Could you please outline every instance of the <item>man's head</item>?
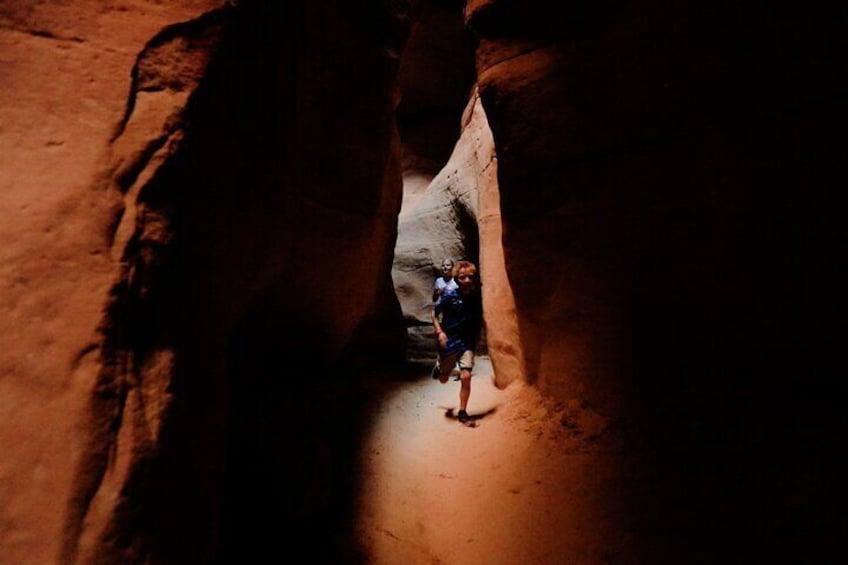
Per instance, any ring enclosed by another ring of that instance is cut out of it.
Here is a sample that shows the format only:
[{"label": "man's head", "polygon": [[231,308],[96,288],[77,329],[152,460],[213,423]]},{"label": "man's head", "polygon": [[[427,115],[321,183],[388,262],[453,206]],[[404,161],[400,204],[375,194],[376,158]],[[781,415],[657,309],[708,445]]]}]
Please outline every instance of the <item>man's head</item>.
[{"label": "man's head", "polygon": [[473,262],[467,261],[457,261],[453,268],[453,277],[456,281],[459,287],[460,291],[466,293],[474,290],[477,286],[477,269]]},{"label": "man's head", "polygon": [[451,276],[454,266],[454,262],[450,259],[443,259],[441,266],[441,270],[444,277],[447,278]]}]

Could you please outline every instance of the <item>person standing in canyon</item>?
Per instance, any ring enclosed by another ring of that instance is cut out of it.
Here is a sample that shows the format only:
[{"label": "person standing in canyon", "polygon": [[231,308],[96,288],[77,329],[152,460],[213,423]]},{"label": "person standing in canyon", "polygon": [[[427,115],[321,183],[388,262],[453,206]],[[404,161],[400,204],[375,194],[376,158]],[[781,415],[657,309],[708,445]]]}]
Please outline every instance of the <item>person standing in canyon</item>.
[{"label": "person standing in canyon", "polygon": [[442,275],[435,279],[432,301],[437,302],[445,290],[458,288],[456,281],[452,274],[454,263],[452,259],[446,257],[441,264],[441,269]]},{"label": "person standing in canyon", "polygon": [[432,377],[439,380],[442,384],[446,383],[453,368],[458,362],[461,382],[459,410],[457,416],[460,421],[464,423],[470,419],[467,410],[471,387],[471,378],[474,361],[474,352],[482,327],[482,303],[476,267],[474,263],[467,261],[457,261],[452,270],[452,277],[456,282],[457,288],[446,289],[433,309],[432,316],[435,334],[438,341],[438,359],[432,371]]}]

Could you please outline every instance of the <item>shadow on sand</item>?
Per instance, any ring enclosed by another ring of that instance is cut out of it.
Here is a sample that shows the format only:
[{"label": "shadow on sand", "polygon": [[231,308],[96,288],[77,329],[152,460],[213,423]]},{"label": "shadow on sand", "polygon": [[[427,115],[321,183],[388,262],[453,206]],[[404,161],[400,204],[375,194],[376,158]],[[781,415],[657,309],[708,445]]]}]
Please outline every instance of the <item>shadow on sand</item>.
[{"label": "shadow on sand", "polygon": [[[467,418],[462,424],[469,427],[476,427],[479,420],[481,420],[489,415],[494,414],[498,407],[493,407],[482,412],[473,413],[469,413]],[[446,418],[459,421],[455,408],[440,406],[440,408],[445,409],[445,416]]]}]

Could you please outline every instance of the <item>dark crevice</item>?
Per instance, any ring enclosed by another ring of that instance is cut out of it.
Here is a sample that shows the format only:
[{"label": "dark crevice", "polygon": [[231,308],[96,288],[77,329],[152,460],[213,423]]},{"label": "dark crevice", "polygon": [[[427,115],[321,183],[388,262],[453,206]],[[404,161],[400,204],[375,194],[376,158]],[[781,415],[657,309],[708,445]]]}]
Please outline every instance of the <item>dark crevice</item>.
[{"label": "dark crevice", "polygon": [[[225,7],[211,10],[194,19],[165,27],[146,43],[145,47],[138,54],[131,73],[131,85],[123,117],[117,126],[112,138],[113,143],[122,135],[134,111],[138,92],[155,90],[151,86],[144,87],[140,86],[140,68],[143,62],[150,52],[163,45],[180,38],[198,39],[208,34],[211,30],[222,26],[230,16],[232,8],[226,5]],[[160,90],[165,90],[165,85],[156,87]]]},{"label": "dark crevice", "polygon": [[78,36],[63,36],[49,30],[41,28],[33,29],[24,29],[8,25],[0,25],[0,29],[4,29],[37,37],[60,41],[78,43],[85,43],[85,39]]},{"label": "dark crevice", "polygon": [[149,140],[145,147],[140,151],[136,159],[129,163],[123,165],[120,171],[116,174],[115,181],[122,194],[126,194],[146,167],[155,153],[164,146],[172,132],[168,133],[159,137]]}]

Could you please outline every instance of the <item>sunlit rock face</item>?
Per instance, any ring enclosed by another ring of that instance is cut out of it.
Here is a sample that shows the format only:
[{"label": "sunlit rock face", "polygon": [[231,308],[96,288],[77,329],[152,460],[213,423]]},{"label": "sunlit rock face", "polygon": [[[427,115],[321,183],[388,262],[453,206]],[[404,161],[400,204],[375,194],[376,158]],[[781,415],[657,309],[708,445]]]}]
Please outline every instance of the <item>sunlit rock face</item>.
[{"label": "sunlit rock face", "polygon": [[[433,282],[440,273],[438,266],[444,258],[477,257],[479,248],[476,221],[476,165],[468,163],[467,149],[455,149],[458,143],[467,146],[470,138],[459,140],[461,130],[466,124],[461,116],[469,100],[474,82],[474,55],[471,35],[464,25],[461,3],[442,0],[427,0],[416,4],[412,34],[402,56],[400,70],[400,102],[396,111],[402,149],[403,197],[393,276],[394,284],[408,329],[407,357],[412,360],[434,359],[436,354],[430,319]],[[450,176],[445,171],[450,167],[456,170]],[[438,181],[428,190],[437,175]]]},{"label": "sunlit rock face", "polygon": [[[34,6],[0,3],[0,183],[3,187],[0,225],[2,336],[2,520],[0,562],[206,562],[267,553],[267,544],[242,542],[253,535],[277,545],[281,534],[261,535],[263,501],[277,508],[277,519],[298,525],[282,535],[315,551],[318,533],[333,525],[347,497],[350,456],[356,415],[349,398],[328,382],[326,369],[348,356],[351,344],[377,338],[386,357],[404,345],[400,311],[391,293],[390,265],[401,196],[400,147],[394,123],[398,57],[410,29],[406,2],[354,7],[348,3],[158,2],[136,1],[122,4],[46,2]],[[337,425],[319,424],[282,446],[280,430],[300,421],[318,407],[332,414]],[[320,544],[321,559],[351,550],[343,544]],[[286,465],[286,449],[298,454],[297,465]]]},{"label": "sunlit rock face", "polygon": [[503,386],[522,375],[521,350],[509,284],[503,266],[497,169],[491,133],[474,87],[473,36],[464,23],[460,2],[430,1],[419,3],[412,35],[403,55],[400,72],[401,96],[397,117],[402,140],[404,192],[393,272],[394,284],[408,328],[407,357],[412,360],[434,359],[436,354],[431,322],[433,281],[440,275],[438,267],[443,259],[470,259],[478,264],[483,282],[486,329],[479,351],[491,353],[499,385]]},{"label": "sunlit rock face", "polygon": [[[76,502],[79,493],[78,468],[87,455],[89,432],[89,402],[101,365],[99,347],[103,339],[98,327],[119,268],[112,257],[120,257],[123,245],[115,243],[116,230],[130,193],[142,176],[151,174],[182,127],[182,113],[214,49],[221,27],[220,2],[188,0],[164,3],[147,1],[125,3],[81,2],[0,2],[0,265],[0,452],[0,522],[0,563],[60,563],[64,551],[76,544],[79,527],[66,528],[70,514],[80,518],[84,504]],[[145,387],[152,395],[146,418],[154,437],[160,424],[157,405],[166,398],[153,378]],[[125,474],[124,458],[111,467],[114,475]],[[92,517],[95,527],[103,526],[102,516]]]},{"label": "sunlit rock face", "polygon": [[445,258],[479,261],[478,205],[480,174],[493,155],[478,153],[481,128],[486,128],[485,119],[471,124],[469,111],[461,135],[447,164],[432,181],[414,206],[403,210],[399,218],[398,234],[393,271],[395,288],[409,328],[408,356],[412,359],[435,358],[436,352],[431,321],[433,285],[436,277],[440,275],[438,267]]},{"label": "sunlit rock face", "polygon": [[[630,506],[620,513],[594,511],[585,539],[586,555],[644,563],[719,562],[829,562],[842,512],[830,490],[840,476],[827,456],[839,442],[844,350],[843,217],[845,95],[844,14],[766,4],[606,3],[469,0],[465,16],[477,39],[477,77],[497,156],[504,254],[498,257],[492,152],[475,110],[453,123],[471,88],[416,71],[459,58],[429,50],[403,79],[420,86],[399,90],[397,78],[411,21],[431,17],[408,2],[127,1],[121,2],[0,2],[0,539],[0,563],[258,562],[282,548],[320,562],[356,561],[347,538],[362,399],[344,385],[351,373],[331,368],[368,350],[390,358],[403,345],[403,326],[389,275],[404,174],[421,225],[397,243],[416,289],[431,287],[426,270],[447,254],[480,261],[489,323],[511,318],[493,314],[491,292],[512,287],[518,325],[498,343],[521,347],[508,371],[492,349],[498,375],[516,373],[558,400],[563,427],[586,440],[576,451],[588,472],[622,479],[585,492],[586,500]],[[431,4],[434,29],[462,30],[439,15],[449,1]],[[421,320],[420,299],[402,293],[407,320]]]},{"label": "sunlit rock face", "polygon": [[549,393],[606,421],[602,443],[619,432],[628,436],[627,487],[617,494],[634,506],[631,514],[611,519],[612,527],[640,541],[646,562],[721,561],[744,559],[762,553],[790,560],[807,560],[806,551],[789,541],[821,528],[821,554],[833,548],[835,526],[826,522],[830,476],[816,453],[833,438],[832,374],[842,331],[837,328],[839,294],[832,254],[844,241],[844,230],[834,231],[845,211],[833,187],[846,184],[836,151],[845,121],[846,62],[834,56],[843,46],[844,15],[761,3],[672,4],[655,2],[603,3],[514,2],[497,0],[468,2],[467,21],[480,38],[477,55],[480,95],[492,128],[498,159],[506,268],[515,295],[528,378]]},{"label": "sunlit rock face", "polygon": [[473,39],[464,24],[461,2],[453,0],[423,0],[415,4],[413,30],[403,53],[399,73],[401,96],[397,111],[397,121],[402,143],[404,186],[404,208],[411,208],[432,179],[446,163],[460,134],[460,118],[469,98],[475,79]]},{"label": "sunlit rock face", "polygon": [[503,236],[500,199],[497,174],[497,160],[493,139],[479,95],[476,90],[463,119],[468,134],[460,140],[473,146],[478,198],[478,210],[477,219],[480,244],[479,263],[485,319],[485,347],[493,363],[495,384],[502,388],[517,380],[526,381],[522,344],[512,288],[506,271],[502,241]]},{"label": "sunlit rock face", "polygon": [[401,211],[393,274],[395,287],[408,327],[407,355],[412,360],[435,359],[436,351],[431,320],[433,285],[435,278],[440,275],[437,268],[444,258],[472,260],[478,266],[482,287],[485,327],[477,353],[488,353],[492,359],[497,386],[504,387],[516,379],[524,379],[521,346],[512,291],[505,271],[501,238],[500,202],[497,181],[497,161],[492,137],[479,96],[475,89],[461,118],[462,132],[446,165],[430,183],[423,194]]}]

